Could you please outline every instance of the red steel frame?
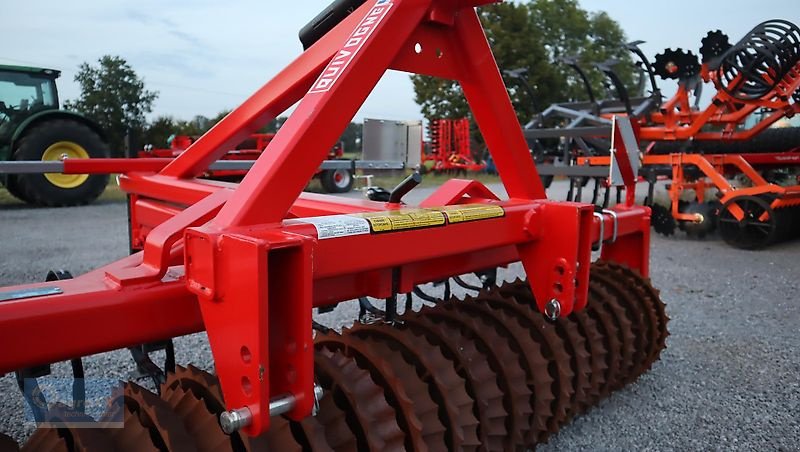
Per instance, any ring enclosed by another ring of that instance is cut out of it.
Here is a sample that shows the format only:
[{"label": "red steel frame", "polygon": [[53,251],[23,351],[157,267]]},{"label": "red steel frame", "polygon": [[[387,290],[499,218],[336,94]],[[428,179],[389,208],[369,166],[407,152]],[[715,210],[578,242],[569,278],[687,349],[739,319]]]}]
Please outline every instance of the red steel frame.
[{"label": "red steel frame", "polygon": [[[602,258],[627,264],[648,275],[649,208],[630,205],[616,206],[616,215],[594,215],[593,205],[548,201],[474,8],[487,0],[373,0],[360,7],[158,173],[132,171],[121,177],[120,186],[130,194],[132,235],[140,240],[144,251],[71,280],[2,288],[3,292],[57,287],[61,294],[0,301],[0,372],[71,358],[206,330],[228,408],[248,407],[253,419],[244,431],[255,436],[269,428],[269,398],[291,393],[296,403],[288,415],[297,420],[310,414],[313,402],[312,308],[362,296],[385,297],[410,291],[413,285],[522,260],[539,306],[557,299],[563,316],[586,305],[591,245],[598,240],[618,239],[603,246]],[[459,80],[494,159],[510,199],[501,201],[479,182],[453,179],[443,185],[419,205],[437,212],[444,206],[471,204],[503,208],[504,216],[424,228],[322,239],[304,217],[379,212],[401,214],[409,210],[403,205],[301,193],[304,187],[363,101],[387,68]],[[296,109],[239,185],[195,178],[233,146],[299,100]]]}]

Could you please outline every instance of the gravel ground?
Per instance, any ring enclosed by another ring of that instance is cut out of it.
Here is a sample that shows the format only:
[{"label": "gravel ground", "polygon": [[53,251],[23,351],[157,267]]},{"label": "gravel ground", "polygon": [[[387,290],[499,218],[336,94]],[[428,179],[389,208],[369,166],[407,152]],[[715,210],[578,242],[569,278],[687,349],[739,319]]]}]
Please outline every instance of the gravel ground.
[{"label": "gravel ground", "polygon": [[[800,450],[800,337],[797,326],[800,321],[800,308],[798,304],[800,241],[781,244],[763,252],[748,252],[732,249],[715,236],[703,241],[689,240],[681,233],[671,238],[652,235],[651,276],[668,307],[671,334],[666,351],[650,372],[570,423],[541,450]],[[126,217],[124,204],[109,203],[69,209],[38,209],[0,205],[0,222],[4,236],[0,244],[0,285],[39,281],[50,268],[66,268],[77,274],[126,255]],[[23,415],[25,408],[12,375],[0,376],[0,430],[22,442],[33,429]],[[118,351],[94,356],[85,360],[87,376],[128,380],[134,368],[128,352]],[[211,369],[209,346],[203,333],[176,339],[177,361]],[[351,302],[340,305],[334,312],[316,317],[324,324],[338,326],[352,322],[358,308]],[[509,280],[522,273],[519,265],[513,265],[502,275]],[[64,362],[54,366],[55,375],[67,375],[70,369]],[[565,186],[555,183],[551,197],[560,198]],[[421,199],[431,189],[418,189],[411,193]]]}]

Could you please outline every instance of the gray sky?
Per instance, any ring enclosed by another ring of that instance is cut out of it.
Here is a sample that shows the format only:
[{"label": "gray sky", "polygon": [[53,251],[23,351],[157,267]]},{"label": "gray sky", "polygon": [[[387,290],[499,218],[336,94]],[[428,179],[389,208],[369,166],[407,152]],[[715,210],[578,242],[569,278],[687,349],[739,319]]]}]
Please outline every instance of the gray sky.
[{"label": "gray sky", "polygon": [[[0,48],[0,63],[37,65],[63,70],[60,82],[61,100],[78,96],[78,87],[72,80],[78,65],[85,61],[94,61],[104,54],[121,55],[145,80],[147,87],[160,93],[153,112],[189,119],[196,114],[213,116],[221,110],[233,108],[301,52],[296,32],[330,0],[263,1],[176,0],[170,1],[140,0],[136,2],[113,0],[84,0],[77,2],[46,0],[25,1],[1,0],[3,22],[3,44]],[[700,40],[708,30],[721,29],[735,42],[754,26],[765,19],[779,18],[800,22],[800,2],[796,0],[658,1],[580,0],[583,7],[589,11],[604,10],[622,26],[629,38],[648,41],[642,48],[651,59],[666,47],[681,47],[699,54]],[[406,73],[388,73],[355,118],[416,119],[422,116],[413,100],[413,88]],[[662,89],[669,95],[674,89],[664,85]]]}]

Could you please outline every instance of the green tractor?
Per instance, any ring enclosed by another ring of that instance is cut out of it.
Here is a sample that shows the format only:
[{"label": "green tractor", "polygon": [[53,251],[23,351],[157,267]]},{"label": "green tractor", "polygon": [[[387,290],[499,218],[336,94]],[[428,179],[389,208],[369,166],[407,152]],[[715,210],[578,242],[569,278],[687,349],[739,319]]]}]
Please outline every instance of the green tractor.
[{"label": "green tractor", "polygon": [[[99,125],[80,114],[60,109],[56,84],[60,71],[40,68],[0,65],[0,161],[59,161],[68,158],[109,158],[109,149]],[[109,179],[109,175],[73,175],[50,173],[33,173],[29,174],[0,174],[0,181],[12,195],[30,204],[52,207],[82,205],[92,202],[104,191]]]}]

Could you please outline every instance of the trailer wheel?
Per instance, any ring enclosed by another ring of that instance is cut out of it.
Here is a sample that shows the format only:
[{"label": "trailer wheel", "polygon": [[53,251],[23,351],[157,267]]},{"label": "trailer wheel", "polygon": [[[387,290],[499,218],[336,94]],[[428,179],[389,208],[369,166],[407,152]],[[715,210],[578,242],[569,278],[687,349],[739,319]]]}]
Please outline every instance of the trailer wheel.
[{"label": "trailer wheel", "polygon": [[345,169],[336,169],[334,170],[325,170],[320,173],[320,181],[324,190],[329,193],[345,193],[351,191],[354,183],[354,176],[351,170]]},{"label": "trailer wheel", "polygon": [[[77,121],[65,119],[55,119],[34,126],[21,138],[14,154],[14,161],[30,160],[55,161],[67,158],[104,158],[109,156],[108,148],[99,135],[84,124]],[[47,173],[45,174],[22,174],[9,176],[9,191],[22,200],[32,204],[54,207],[82,205],[90,203],[102,194],[109,180],[109,175],[104,174],[88,175],[74,175]]]}]

